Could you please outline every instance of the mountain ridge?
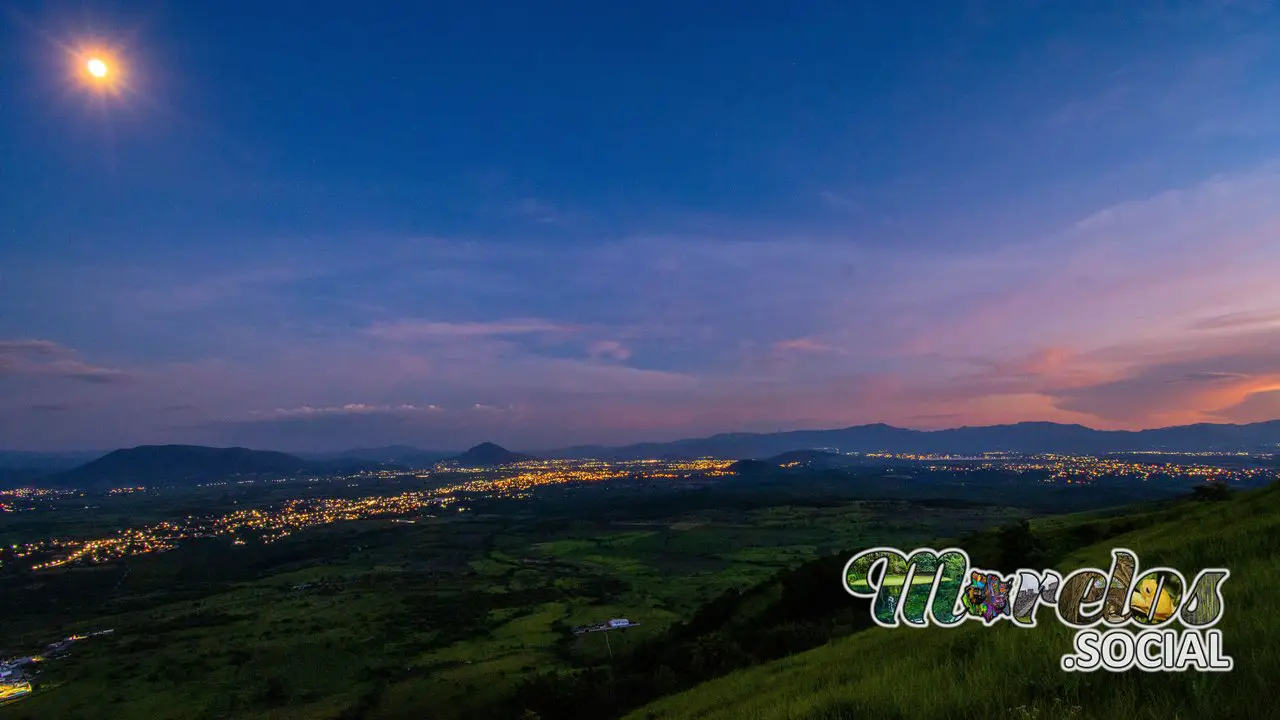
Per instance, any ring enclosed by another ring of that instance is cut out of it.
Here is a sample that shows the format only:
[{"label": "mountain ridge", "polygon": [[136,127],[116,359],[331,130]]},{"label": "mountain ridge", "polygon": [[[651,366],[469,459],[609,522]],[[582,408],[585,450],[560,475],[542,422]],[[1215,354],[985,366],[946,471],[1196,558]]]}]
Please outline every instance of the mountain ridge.
[{"label": "mountain ridge", "polygon": [[1081,425],[1034,421],[1000,425],[972,426],[932,430],[907,429],[879,423],[833,429],[785,431],[773,433],[722,433],[700,438],[688,438],[667,442],[649,442],[613,447],[595,445],[577,446],[541,453],[544,457],[626,459],[665,457],[676,459],[705,456],[733,459],[770,457],[795,450],[829,448],[842,452],[927,452],[956,454],[999,451],[1026,453],[1053,452],[1088,454],[1134,451],[1194,452],[1199,451],[1261,451],[1280,452],[1280,419],[1248,424],[1206,423],[1139,430],[1098,430]]},{"label": "mountain ridge", "polygon": [[[139,477],[137,472],[106,472],[123,452],[169,448],[188,448],[188,461],[200,452],[215,450],[261,453],[266,465],[228,466],[235,472],[314,472],[390,462],[410,466],[425,466],[448,460],[472,467],[501,465],[533,459],[601,459],[605,460],[721,458],[734,460],[767,459],[799,451],[871,452],[969,454],[988,452],[1087,454],[1093,455],[1122,452],[1267,452],[1280,454],[1280,419],[1253,423],[1205,423],[1138,430],[1098,430],[1081,425],[1034,421],[1011,424],[918,430],[877,423],[830,429],[785,431],[770,433],[731,432],[664,442],[646,442],[620,446],[582,445],[532,453],[511,451],[492,443],[482,443],[462,453],[421,450],[408,444],[325,453],[289,454],[269,451],[184,445],[146,445],[112,451],[77,467],[51,466],[45,457],[57,456],[62,464],[77,453],[44,453],[0,452],[23,477],[45,476],[41,479],[58,483],[85,478],[96,482]],[[218,467],[185,471],[179,466],[140,473],[146,477],[180,474],[216,474]],[[22,461],[39,456],[42,461],[29,467]]]},{"label": "mountain ridge", "polygon": [[450,459],[450,461],[464,467],[489,467],[517,463],[537,459],[533,456],[510,451],[492,442],[483,442]]},{"label": "mountain ridge", "polygon": [[89,487],[111,485],[195,484],[240,476],[283,476],[357,469],[358,463],[337,461],[325,462],[305,460],[294,455],[273,451],[252,450],[241,447],[221,448],[191,445],[145,445],[132,448],[119,449],[72,469],[40,477],[39,484],[49,486]]}]

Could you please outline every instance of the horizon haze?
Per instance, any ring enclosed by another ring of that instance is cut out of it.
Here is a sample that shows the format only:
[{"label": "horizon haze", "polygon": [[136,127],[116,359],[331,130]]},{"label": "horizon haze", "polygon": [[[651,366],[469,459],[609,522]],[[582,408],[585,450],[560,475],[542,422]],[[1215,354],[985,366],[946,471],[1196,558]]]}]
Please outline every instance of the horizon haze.
[{"label": "horizon haze", "polygon": [[[306,448],[231,446],[240,449],[287,453],[301,457],[338,459],[345,458],[398,462],[398,458],[446,457],[481,450],[514,451],[538,458],[583,459],[621,457],[639,459],[673,453],[688,458],[712,455],[739,459],[812,449],[824,441],[852,443],[857,449],[841,448],[848,452],[931,452],[954,453],[1004,451],[1019,453],[1058,452],[1078,454],[1165,450],[1171,453],[1222,450],[1270,453],[1280,450],[1280,418],[1252,423],[1207,423],[1128,430],[1105,430],[1082,425],[1023,420],[1018,423],[922,429],[875,423],[838,427],[790,429],[766,432],[724,431],[703,436],[645,440],[622,444],[581,444],[558,446],[508,448],[486,439],[469,447],[436,446],[428,443]],[[160,447],[229,448],[185,443],[158,443],[116,448],[79,449],[60,451],[31,451],[0,447],[0,459],[21,466],[23,457],[78,458],[87,461],[116,451]]]}]

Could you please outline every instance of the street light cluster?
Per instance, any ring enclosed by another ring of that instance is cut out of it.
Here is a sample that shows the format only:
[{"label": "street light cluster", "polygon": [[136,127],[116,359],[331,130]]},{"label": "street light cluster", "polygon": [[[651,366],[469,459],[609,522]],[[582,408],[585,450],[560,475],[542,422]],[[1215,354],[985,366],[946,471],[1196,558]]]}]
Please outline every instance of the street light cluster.
[{"label": "street light cluster", "polygon": [[229,537],[237,545],[245,544],[247,537],[273,543],[303,529],[345,521],[400,517],[423,513],[430,509],[464,509],[465,500],[479,496],[513,498],[527,498],[535,488],[576,483],[592,483],[627,477],[658,479],[686,477],[690,475],[717,476],[725,473],[730,461],[708,460],[656,462],[546,461],[523,464],[505,471],[475,469],[476,476],[462,482],[431,489],[409,491],[393,495],[376,495],[354,498],[291,499],[278,506],[238,510],[218,516],[188,516],[179,520],[169,520],[142,527],[121,530],[111,536],[93,539],[52,539],[0,549],[0,562],[31,558],[33,570],[49,569],[77,563],[92,564],[172,549],[183,539]]}]

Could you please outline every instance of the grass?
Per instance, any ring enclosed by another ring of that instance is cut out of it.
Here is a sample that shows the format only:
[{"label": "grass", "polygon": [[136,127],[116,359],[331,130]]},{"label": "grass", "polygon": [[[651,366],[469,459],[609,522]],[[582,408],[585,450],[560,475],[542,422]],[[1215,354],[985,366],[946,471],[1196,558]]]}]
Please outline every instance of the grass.
[{"label": "grass", "polygon": [[[357,707],[366,719],[483,716],[483,705],[534,671],[595,669],[632,651],[728,588],[751,586],[828,548],[863,536],[886,542],[925,540],[932,525],[883,532],[877,529],[901,509],[853,502],[835,507],[681,511],[643,525],[581,519],[550,525],[541,519],[449,517],[409,526],[370,521],[310,531],[273,545],[233,547],[215,540],[129,561],[128,567],[110,566],[7,579],[6,601],[21,605],[21,627],[7,626],[0,654],[25,654],[69,633],[115,627],[115,635],[78,644],[68,657],[45,667],[33,696],[0,709],[0,720],[35,718],[97,719],[334,718]],[[932,521],[965,531],[999,522],[1011,511],[995,509],[957,511]],[[642,626],[619,633],[571,637],[568,628],[627,616]]]},{"label": "grass", "polygon": [[[1070,553],[1058,567],[1064,572],[1081,567],[1108,568],[1111,547],[1135,549],[1142,567],[1174,566],[1190,577],[1204,567],[1228,567],[1232,574],[1223,586],[1225,613],[1218,627],[1224,634],[1225,652],[1236,660],[1231,674],[1126,672],[1066,673],[1058,668],[1061,656],[1070,652],[1073,632],[1048,614],[1032,629],[1010,627],[1006,622],[989,629],[971,622],[954,629],[875,628],[783,660],[739,672],[658,701],[627,716],[635,720],[675,718],[777,720],[785,719],[1026,717],[1043,718],[1071,717],[1127,720],[1257,716],[1280,673],[1280,621],[1272,578],[1280,536],[1280,488],[1273,487],[1216,503],[1190,503],[1123,518],[1141,527]],[[1116,521],[1096,514],[1085,517],[1046,520],[1045,529],[1058,532],[1080,523]]]}]

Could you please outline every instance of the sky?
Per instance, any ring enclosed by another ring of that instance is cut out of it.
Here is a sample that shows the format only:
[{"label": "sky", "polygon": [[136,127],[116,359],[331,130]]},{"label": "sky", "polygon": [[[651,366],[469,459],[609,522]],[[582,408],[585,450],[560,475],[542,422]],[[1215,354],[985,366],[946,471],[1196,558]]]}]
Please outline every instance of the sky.
[{"label": "sky", "polygon": [[[402,443],[446,451],[488,440],[521,450],[883,422],[922,429],[1036,420],[1130,429],[1198,422],[1248,422],[1280,418],[1280,6],[1267,0],[806,3],[152,2],[10,2],[0,12],[0,449],[105,449],[155,443],[230,445],[301,451]],[[109,83],[90,83],[82,70],[89,51],[110,60]]]}]

